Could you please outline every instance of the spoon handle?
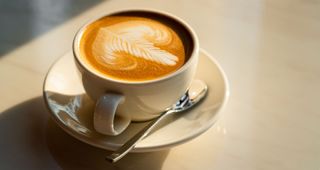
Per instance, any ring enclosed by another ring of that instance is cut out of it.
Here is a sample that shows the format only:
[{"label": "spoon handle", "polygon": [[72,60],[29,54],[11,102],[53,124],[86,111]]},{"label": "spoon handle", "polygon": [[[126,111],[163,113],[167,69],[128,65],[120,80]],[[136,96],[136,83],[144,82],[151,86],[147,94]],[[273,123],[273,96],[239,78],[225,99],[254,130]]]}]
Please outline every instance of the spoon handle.
[{"label": "spoon handle", "polygon": [[113,163],[119,160],[135,147],[135,145],[150,133],[151,131],[164,117],[172,112],[172,110],[170,110],[163,112],[161,115],[153,120],[145,127],[135,135],[123,145],[118,149],[115,151],[110,155],[106,157],[106,161],[107,160]]}]

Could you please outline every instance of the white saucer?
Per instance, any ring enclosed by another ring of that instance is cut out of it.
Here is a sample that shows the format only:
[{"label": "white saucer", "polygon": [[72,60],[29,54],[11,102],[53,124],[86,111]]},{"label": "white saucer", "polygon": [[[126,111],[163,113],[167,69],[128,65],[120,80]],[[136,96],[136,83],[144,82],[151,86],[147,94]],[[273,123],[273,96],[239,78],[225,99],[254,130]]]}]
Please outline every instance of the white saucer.
[{"label": "white saucer", "polygon": [[[69,134],[84,142],[97,147],[109,150],[115,150],[133,135],[145,126],[149,122],[139,123],[131,123],[127,130],[118,136],[105,136],[97,133],[93,128],[92,121],[93,103],[86,95],[83,88],[74,63],[72,51],[60,58],[51,68],[48,73],[44,83],[43,95],[47,106],[52,116],[58,125]],[[220,111],[226,103],[229,95],[229,89],[226,77],[222,69],[212,56],[203,50],[200,50],[199,63],[196,78],[202,80],[207,83],[209,90],[207,97],[196,107],[187,112],[170,116],[151,134],[138,144],[132,152],[143,152],[154,151],[164,149],[178,145],[193,139],[207,130],[216,122]]]}]

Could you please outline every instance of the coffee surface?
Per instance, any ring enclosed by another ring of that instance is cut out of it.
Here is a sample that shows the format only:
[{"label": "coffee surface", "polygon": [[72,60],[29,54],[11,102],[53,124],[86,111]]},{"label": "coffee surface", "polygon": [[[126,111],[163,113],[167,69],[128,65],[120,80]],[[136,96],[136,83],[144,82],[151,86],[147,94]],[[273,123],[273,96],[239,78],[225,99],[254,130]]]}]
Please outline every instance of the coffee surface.
[{"label": "coffee surface", "polygon": [[175,30],[167,24],[154,19],[138,16],[108,16],[98,20],[87,26],[82,36],[80,43],[80,51],[86,62],[99,72],[112,78],[131,81],[142,81],[155,79],[166,75],[177,70],[185,63],[186,57],[185,47],[183,41]]}]

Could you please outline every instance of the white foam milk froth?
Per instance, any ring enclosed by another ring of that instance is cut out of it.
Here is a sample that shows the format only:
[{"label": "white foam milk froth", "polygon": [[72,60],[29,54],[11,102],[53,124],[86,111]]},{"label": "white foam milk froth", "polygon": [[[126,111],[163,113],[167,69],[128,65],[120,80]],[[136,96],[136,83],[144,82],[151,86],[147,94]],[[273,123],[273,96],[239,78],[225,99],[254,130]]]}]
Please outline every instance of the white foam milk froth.
[{"label": "white foam milk froth", "polygon": [[[162,65],[173,66],[178,62],[178,57],[165,50],[159,48],[158,46],[169,44],[172,40],[172,34],[169,29],[159,23],[151,23],[144,21],[127,21],[119,23],[113,25],[100,28],[94,41],[92,45],[92,52],[98,62],[103,65],[112,69],[123,70],[128,70],[135,69],[138,63],[134,58],[141,58],[145,60],[152,61]],[[122,61],[124,56],[120,55],[125,53],[133,56],[130,61],[125,63]]]}]

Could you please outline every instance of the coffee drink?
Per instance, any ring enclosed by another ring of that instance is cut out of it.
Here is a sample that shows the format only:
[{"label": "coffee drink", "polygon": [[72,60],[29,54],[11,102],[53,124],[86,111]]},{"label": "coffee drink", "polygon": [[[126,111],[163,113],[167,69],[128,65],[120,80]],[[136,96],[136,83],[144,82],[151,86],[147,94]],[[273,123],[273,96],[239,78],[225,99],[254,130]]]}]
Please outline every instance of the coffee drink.
[{"label": "coffee drink", "polygon": [[151,9],[128,9],[104,14],[102,17],[94,19],[81,27],[75,36],[72,46],[73,53],[76,65],[82,82],[83,88],[88,96],[95,102],[95,107],[93,111],[93,126],[97,132],[108,135],[117,135],[122,132],[127,128],[131,121],[143,121],[150,120],[156,117],[178,100],[189,88],[197,69],[199,54],[199,42],[196,34],[190,26],[183,20],[169,13]]},{"label": "coffee drink", "polygon": [[178,22],[160,15],[150,13],[138,12],[126,12],[104,17],[86,26],[80,41],[80,52],[84,61],[98,72],[108,77],[115,79],[129,81],[142,81],[156,79],[169,74],[177,70],[185,64],[191,54],[193,46],[190,36],[185,28]]}]

